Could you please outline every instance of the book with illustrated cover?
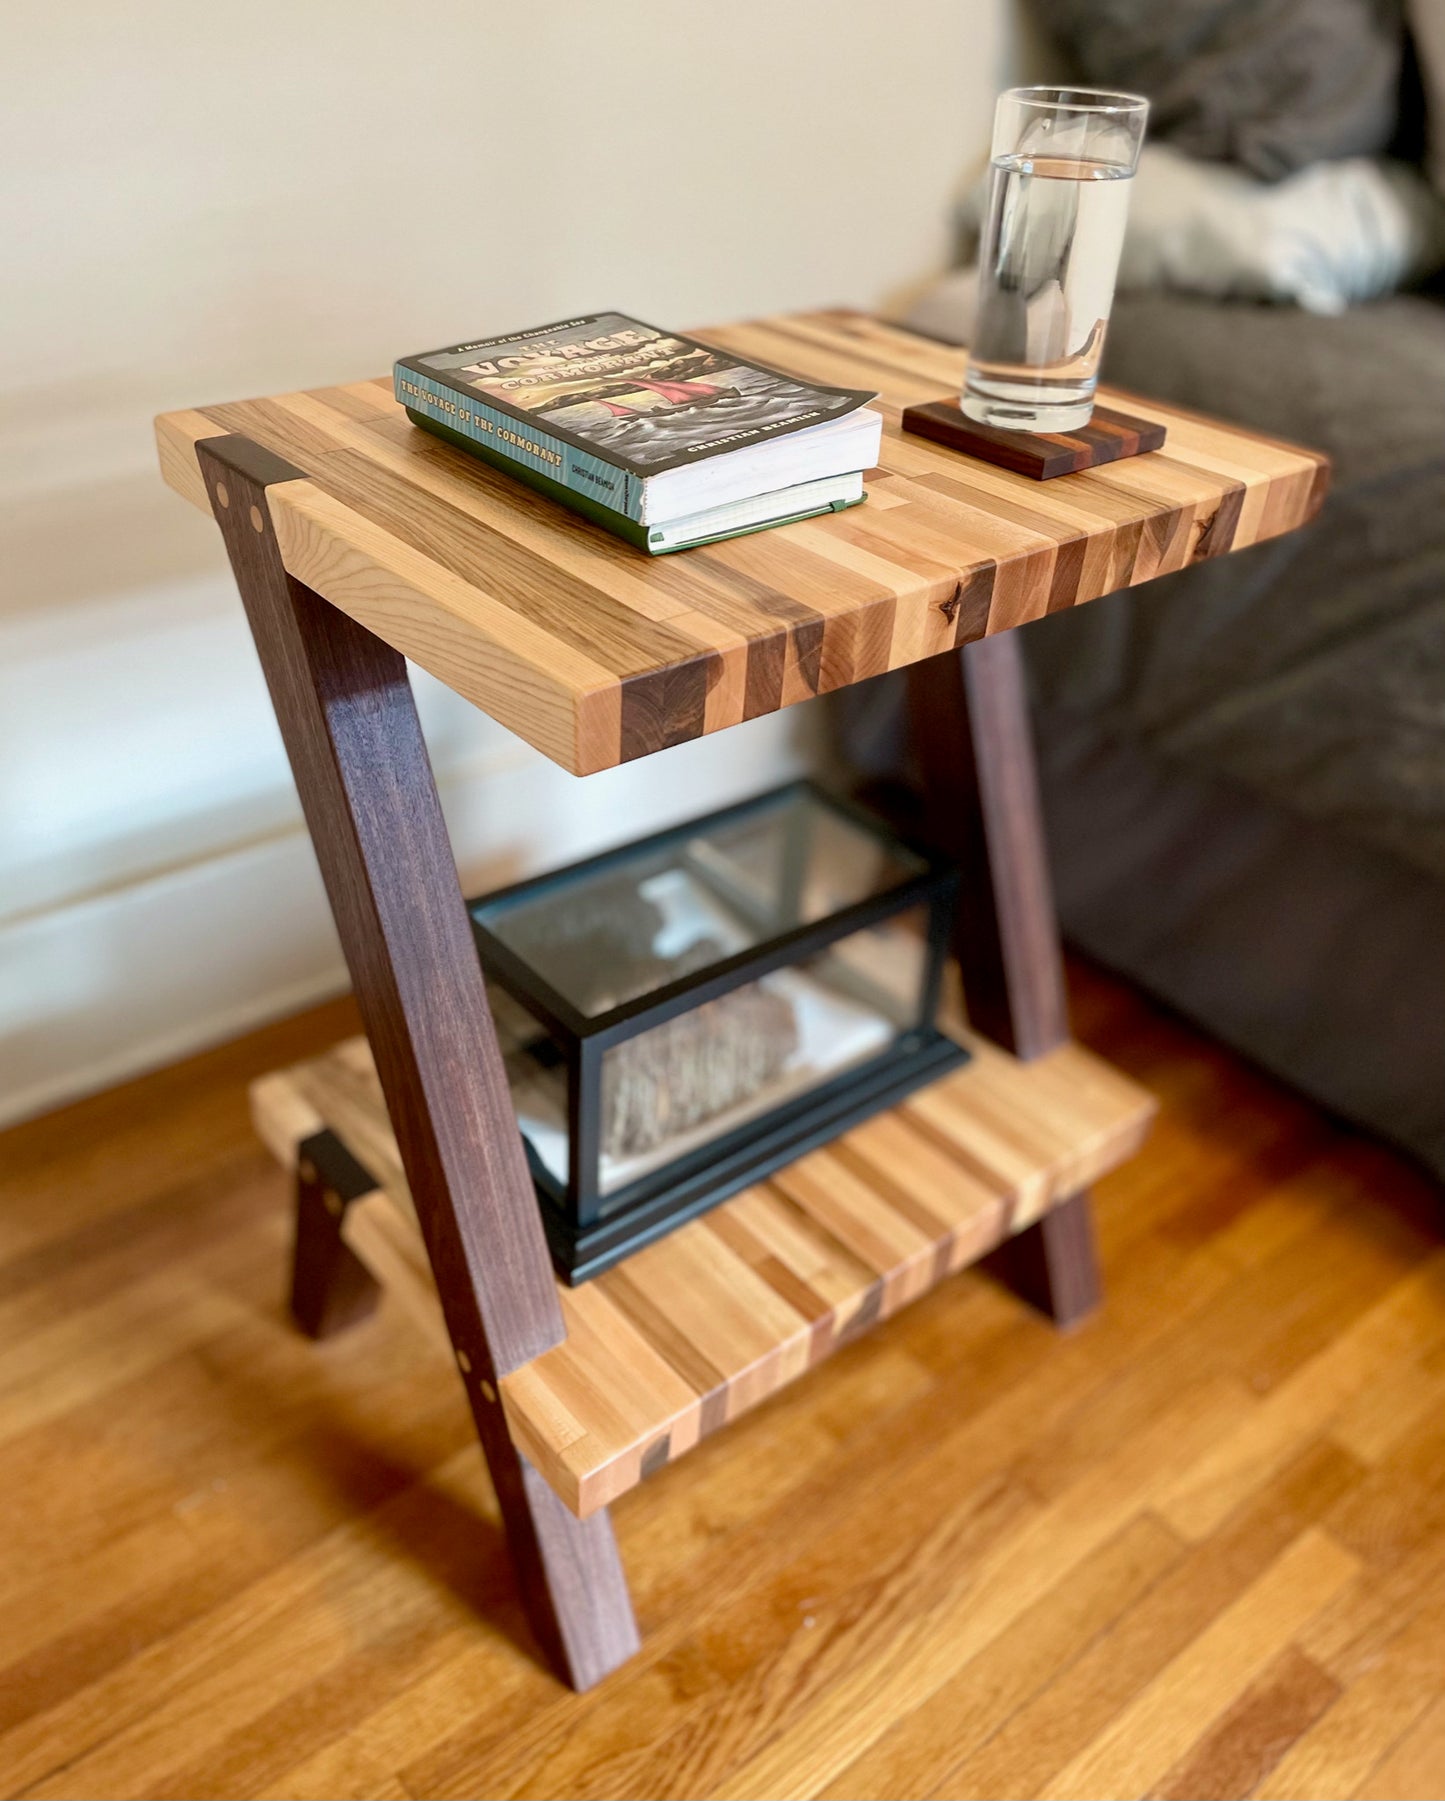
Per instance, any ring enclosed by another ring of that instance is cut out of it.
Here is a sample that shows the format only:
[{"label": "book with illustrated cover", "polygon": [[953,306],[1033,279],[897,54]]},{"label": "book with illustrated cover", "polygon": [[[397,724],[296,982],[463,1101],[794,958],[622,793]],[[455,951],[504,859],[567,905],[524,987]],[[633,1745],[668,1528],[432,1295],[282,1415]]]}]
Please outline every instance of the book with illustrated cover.
[{"label": "book with illustrated cover", "polygon": [[863,497],[862,472],[877,461],[882,419],[866,407],[869,392],[813,384],[713,346],[610,312],[579,317],[513,334],[481,339],[397,361],[395,395],[414,420],[656,553],[858,503]]}]

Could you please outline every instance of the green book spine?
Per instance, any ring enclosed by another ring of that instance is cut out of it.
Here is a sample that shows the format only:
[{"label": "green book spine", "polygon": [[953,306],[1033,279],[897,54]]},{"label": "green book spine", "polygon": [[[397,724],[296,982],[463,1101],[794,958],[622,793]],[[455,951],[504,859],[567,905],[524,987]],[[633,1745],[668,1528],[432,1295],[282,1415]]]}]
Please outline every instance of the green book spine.
[{"label": "green book spine", "polygon": [[563,504],[643,549],[649,549],[647,528],[610,507],[600,504],[588,494],[566,486],[529,464],[505,455],[489,441],[482,440],[422,412],[408,403],[406,409],[413,422],[444,439],[458,448],[478,457],[550,498]]},{"label": "green book spine", "polygon": [[407,406],[411,421],[469,454],[481,458],[505,474],[519,480],[652,555],[662,555],[760,531],[795,520],[860,505],[866,494],[855,500],[814,508],[789,517],[701,537],[662,551],[651,543],[648,528],[593,500],[590,496],[570,489],[529,466],[498,453],[492,446]]},{"label": "green book spine", "polygon": [[460,436],[490,460],[527,480],[539,476],[549,484],[547,491],[558,488],[620,518],[641,524],[645,483],[641,479],[601,457],[585,451],[439,382],[419,371],[399,363],[394,372],[395,397],[417,421],[439,425]]}]

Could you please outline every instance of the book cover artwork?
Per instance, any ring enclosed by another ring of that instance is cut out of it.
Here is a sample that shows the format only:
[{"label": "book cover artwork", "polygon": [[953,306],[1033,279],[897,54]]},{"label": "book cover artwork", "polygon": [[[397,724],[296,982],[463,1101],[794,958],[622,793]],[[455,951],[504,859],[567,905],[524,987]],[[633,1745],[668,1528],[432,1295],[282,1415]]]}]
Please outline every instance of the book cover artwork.
[{"label": "book cover artwork", "polygon": [[482,340],[408,360],[413,367],[539,424],[541,428],[641,475],[653,474],[838,418],[874,398],[871,393],[805,383],[689,338],[664,332],[615,312],[564,321],[509,337]]}]

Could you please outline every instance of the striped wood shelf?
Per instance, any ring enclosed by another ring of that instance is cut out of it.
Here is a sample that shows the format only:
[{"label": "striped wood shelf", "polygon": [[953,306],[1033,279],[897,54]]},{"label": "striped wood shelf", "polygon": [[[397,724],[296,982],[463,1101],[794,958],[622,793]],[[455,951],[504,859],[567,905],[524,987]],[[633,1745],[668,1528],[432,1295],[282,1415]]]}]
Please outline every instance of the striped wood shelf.
[{"label": "striped wood shelf", "polygon": [[736,723],[1292,529],[1311,517],[1323,495],[1328,465],[1317,454],[1133,396],[1102,390],[1100,397],[1168,428],[1164,450],[1042,484],[900,431],[902,408],[959,392],[964,353],[854,313],[826,312],[726,326],[702,335],[807,378],[879,389],[885,428],[880,467],[868,473],[865,507],[654,560],[410,424],[384,379],[177,412],[156,421],[163,475],[181,494],[211,514],[194,449],[198,440],[239,433],[290,462],[298,477],[266,488],[285,569],[572,772],[584,775]]},{"label": "striped wood shelf", "polygon": [[[512,1439],[577,1515],[591,1515],[713,1431],[785,1386],[852,1336],[918,1297],[1132,1155],[1148,1129],[1155,1108],[1146,1093],[1076,1044],[1024,1063],[974,1037],[970,1063],[575,1290],[558,1285],[567,1339],[500,1382]],[[317,1060],[263,1078],[251,1089],[256,1128],[278,1159],[294,1166],[299,1144],[328,1127],[375,1178],[379,1187],[346,1207],[346,1242],[451,1355],[368,1045],[356,1038]]]}]

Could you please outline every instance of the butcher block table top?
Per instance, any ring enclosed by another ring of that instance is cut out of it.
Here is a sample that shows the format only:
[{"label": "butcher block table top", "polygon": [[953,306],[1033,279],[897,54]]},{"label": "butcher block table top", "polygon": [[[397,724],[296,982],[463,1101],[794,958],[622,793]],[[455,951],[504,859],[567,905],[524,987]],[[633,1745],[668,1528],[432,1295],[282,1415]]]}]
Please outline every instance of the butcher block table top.
[{"label": "butcher block table top", "polygon": [[1101,389],[1101,399],[1168,426],[1163,450],[1042,484],[900,431],[904,405],[958,394],[965,353],[861,315],[833,310],[712,328],[700,336],[813,381],[876,388],[885,423],[880,466],[867,474],[864,507],[654,559],[411,424],[386,378],[165,414],[156,423],[163,472],[171,487],[211,514],[193,446],[201,439],[241,433],[304,472],[266,491],[285,567],[291,574],[570,771],[587,775],[1298,527],[1319,507],[1328,467],[1318,454],[1150,401]]}]

